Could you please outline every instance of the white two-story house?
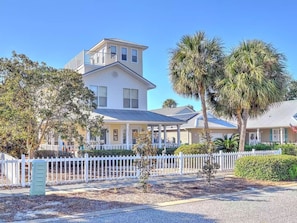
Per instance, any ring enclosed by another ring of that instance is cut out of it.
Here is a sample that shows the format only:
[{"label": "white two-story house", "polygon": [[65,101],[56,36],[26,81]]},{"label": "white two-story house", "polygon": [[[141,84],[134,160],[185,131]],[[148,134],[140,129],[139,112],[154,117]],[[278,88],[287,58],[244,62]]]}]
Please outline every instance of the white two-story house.
[{"label": "white two-story house", "polygon": [[94,92],[96,99],[97,108],[94,113],[104,116],[104,128],[100,137],[91,135],[86,132],[86,141],[95,148],[102,148],[107,149],[111,148],[124,149],[131,149],[133,144],[136,142],[135,133],[149,129],[159,129],[154,134],[152,131],[152,140],[156,147],[162,148],[166,142],[166,126],[174,126],[178,129],[176,137],[177,145],[180,141],[180,137],[179,126],[185,122],[175,118],[147,111],[147,95],[148,91],[157,87],[143,76],[143,51],[147,49],[147,46],[137,44],[117,39],[106,38],[101,41],[90,49],[81,52],[65,65],[65,68],[74,70],[82,74],[86,86]]}]

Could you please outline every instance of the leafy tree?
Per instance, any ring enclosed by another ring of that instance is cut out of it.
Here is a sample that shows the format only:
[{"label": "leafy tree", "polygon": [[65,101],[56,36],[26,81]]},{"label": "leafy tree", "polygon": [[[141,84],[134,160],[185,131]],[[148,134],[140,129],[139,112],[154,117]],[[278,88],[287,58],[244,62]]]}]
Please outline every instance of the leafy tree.
[{"label": "leafy tree", "polygon": [[144,192],[147,192],[148,188],[148,184],[147,182],[150,175],[151,171],[154,167],[155,164],[154,161],[150,160],[150,156],[155,156],[157,153],[157,149],[152,146],[151,140],[151,136],[150,132],[148,132],[144,131],[137,134],[136,139],[136,143],[133,148],[134,153],[138,155],[139,157],[140,158],[136,160],[136,165],[139,171],[139,180]]},{"label": "leafy tree", "polygon": [[226,151],[227,152],[234,152],[238,150],[239,142],[239,134],[232,134],[229,138],[228,135],[224,135],[224,137],[222,138],[218,138],[214,140],[214,145],[215,145],[217,149]]},{"label": "leafy tree", "polygon": [[285,100],[296,100],[297,98],[297,81],[295,80],[291,80],[288,85],[288,88],[285,96]]},{"label": "leafy tree", "polygon": [[177,106],[177,102],[176,104],[175,100],[171,99],[166,99],[163,103],[162,107],[165,108],[176,108]]},{"label": "leafy tree", "polygon": [[225,66],[225,77],[216,82],[215,91],[211,98],[212,104],[215,110],[227,117],[237,118],[238,125],[240,130],[240,134],[239,151],[244,151],[247,121],[249,117],[256,117],[266,111],[271,104],[283,100],[287,83],[288,77],[285,71],[285,67],[284,63],[285,59],[284,55],[277,52],[275,48],[271,45],[259,40],[251,40],[253,41],[242,42],[238,47],[234,49],[228,57],[226,57]]},{"label": "leafy tree", "polygon": [[183,36],[179,43],[177,44],[177,48],[172,51],[170,61],[170,73],[169,75],[175,92],[186,97],[193,97],[194,99],[201,100],[202,110],[207,141],[210,141],[209,129],[208,124],[206,102],[206,91],[212,82],[214,78],[222,74],[223,56],[221,42],[217,39],[207,39],[204,32],[196,32],[193,36],[187,35]]},{"label": "leafy tree", "polygon": [[61,136],[62,139],[73,141],[82,141],[83,137],[80,132],[80,129],[87,129],[95,134],[99,134],[103,121],[102,117],[96,116],[92,117],[91,113],[94,108],[93,100],[95,95],[85,86],[82,79],[82,75],[70,70],[63,69],[59,70],[48,66],[44,63],[33,62],[26,55],[13,53],[12,59],[0,58],[0,73],[5,74],[4,82],[0,86],[0,145],[3,150],[7,150],[7,146],[19,144],[20,147],[25,148],[30,154],[39,147],[48,134],[53,133]]}]

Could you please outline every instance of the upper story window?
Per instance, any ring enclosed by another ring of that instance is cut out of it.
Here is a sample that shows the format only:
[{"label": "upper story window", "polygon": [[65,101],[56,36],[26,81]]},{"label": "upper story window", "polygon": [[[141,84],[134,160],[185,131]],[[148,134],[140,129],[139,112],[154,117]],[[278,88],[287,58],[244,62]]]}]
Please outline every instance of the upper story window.
[{"label": "upper story window", "polygon": [[121,58],[123,61],[127,61],[127,48],[123,48],[122,47]]},{"label": "upper story window", "polygon": [[107,87],[105,86],[99,86],[99,107],[107,107]]},{"label": "upper story window", "polygon": [[137,64],[138,60],[138,51],[136,49],[132,49],[131,52],[132,58],[132,62],[136,62]]},{"label": "upper story window", "polygon": [[116,56],[116,46],[110,46],[111,59],[112,58],[115,56]]},{"label": "upper story window", "polygon": [[134,89],[124,88],[123,91],[123,107],[126,108],[138,108],[138,89]]},{"label": "upper story window", "polygon": [[95,97],[93,102],[96,104],[96,107],[107,107],[107,88],[106,86],[102,86],[90,85],[89,89],[94,92]]},{"label": "upper story window", "polygon": [[102,61],[101,61],[103,65],[105,62],[105,49],[102,49],[102,55],[101,59],[102,57]]}]

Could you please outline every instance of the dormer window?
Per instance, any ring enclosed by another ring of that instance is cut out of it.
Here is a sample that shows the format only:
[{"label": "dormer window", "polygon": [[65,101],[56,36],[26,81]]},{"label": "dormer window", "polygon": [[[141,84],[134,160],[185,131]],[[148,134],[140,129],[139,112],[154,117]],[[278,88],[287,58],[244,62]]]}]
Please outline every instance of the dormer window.
[{"label": "dormer window", "polygon": [[110,46],[111,57],[112,59],[115,55],[116,57],[116,46]]},{"label": "dormer window", "polygon": [[121,58],[123,61],[127,61],[127,48],[123,48],[122,47]]},{"label": "dormer window", "polygon": [[138,61],[138,53],[136,49],[132,49],[131,52],[132,58],[132,62],[133,62],[137,63]]}]

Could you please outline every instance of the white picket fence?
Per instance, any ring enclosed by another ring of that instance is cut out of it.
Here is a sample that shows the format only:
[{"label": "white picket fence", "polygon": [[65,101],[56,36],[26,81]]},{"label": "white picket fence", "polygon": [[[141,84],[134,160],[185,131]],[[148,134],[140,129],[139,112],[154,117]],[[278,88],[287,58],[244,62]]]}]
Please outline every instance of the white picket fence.
[{"label": "white picket fence", "polygon": [[[135,164],[139,157],[135,156],[119,156],[97,157],[89,157],[87,153],[85,156],[80,158],[44,158],[47,166],[46,184],[51,185],[64,184],[105,180],[118,179],[137,178],[139,175],[139,171]],[[150,177],[170,175],[179,175],[196,173],[201,170],[209,155],[205,154],[186,155],[181,153],[178,155],[161,155],[148,157],[153,167]],[[24,154],[21,159],[6,159],[0,156],[0,186],[20,186],[24,187],[30,185],[32,177],[32,163],[35,159],[26,159]],[[242,152],[224,153],[222,152],[213,154],[214,161],[220,165],[219,171],[229,171],[234,169],[236,159],[246,156],[281,155],[281,148],[280,150],[260,151]]]}]

